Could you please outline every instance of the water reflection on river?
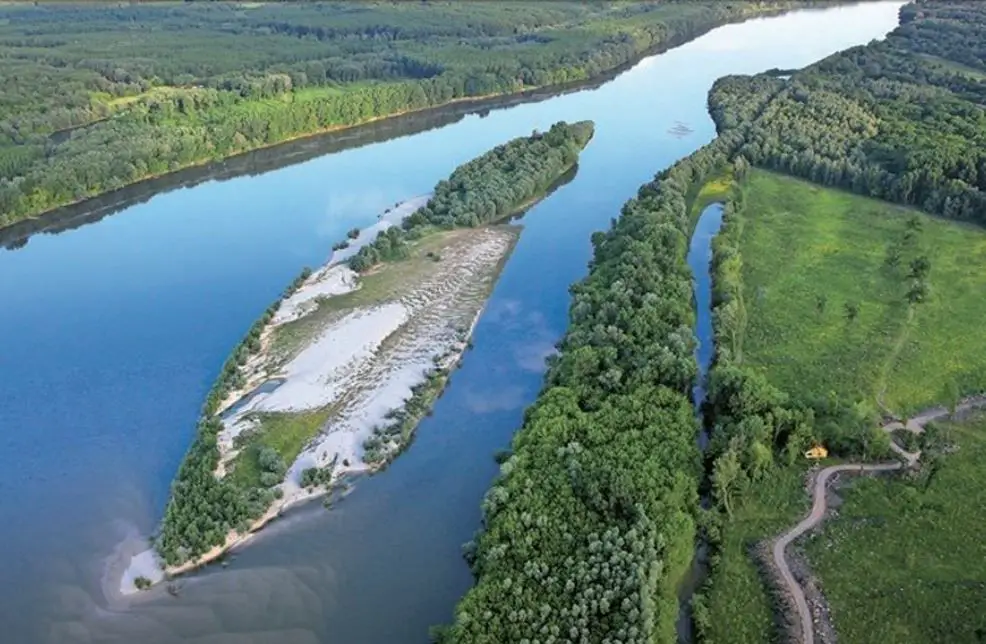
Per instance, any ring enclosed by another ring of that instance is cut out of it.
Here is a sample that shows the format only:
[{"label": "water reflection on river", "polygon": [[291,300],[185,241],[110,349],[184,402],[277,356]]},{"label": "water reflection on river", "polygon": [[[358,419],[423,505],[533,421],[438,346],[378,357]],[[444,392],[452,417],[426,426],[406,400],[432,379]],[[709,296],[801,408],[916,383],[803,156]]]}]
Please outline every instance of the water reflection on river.
[{"label": "water reflection on river", "polygon": [[[103,220],[56,236],[36,236],[22,249],[0,252],[0,336],[6,339],[0,361],[0,518],[1,640],[13,642],[279,642],[425,642],[428,625],[449,620],[455,601],[472,583],[458,550],[479,524],[479,501],[495,472],[492,454],[505,445],[540,386],[543,362],[565,326],[569,284],[584,274],[591,232],[604,227],[642,182],[715,135],[705,109],[707,89],[719,75],[802,66],[828,53],[881,36],[895,25],[898,1],[807,12],[724,27],[684,46],[649,59],[599,88],[468,117],[447,126],[316,158],[254,176],[207,183],[162,194]],[[330,513],[317,504],[292,513],[235,556],[230,568],[212,568],[184,580],[178,598],[156,589],[127,606],[108,605],[100,587],[106,561],[124,535],[152,530],[166,499],[169,482],[191,437],[199,405],[226,354],[254,319],[303,265],[320,264],[348,228],[370,224],[377,213],[400,199],[426,191],[456,165],[511,137],[546,128],[556,120],[595,119],[596,136],[583,155],[577,177],[524,217],[525,230],[476,331],[474,348],[408,452],[383,474],[358,483],[353,494]]]}]

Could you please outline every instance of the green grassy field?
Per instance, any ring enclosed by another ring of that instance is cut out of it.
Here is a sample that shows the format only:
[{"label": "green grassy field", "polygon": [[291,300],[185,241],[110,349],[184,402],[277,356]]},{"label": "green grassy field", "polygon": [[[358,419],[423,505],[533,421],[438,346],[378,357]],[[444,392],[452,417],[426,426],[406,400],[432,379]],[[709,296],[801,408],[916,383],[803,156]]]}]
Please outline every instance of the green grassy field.
[{"label": "green grassy field", "polygon": [[908,478],[859,478],[840,494],[845,500],[837,517],[828,521],[806,547],[813,568],[822,581],[840,640],[854,644],[947,642],[953,644],[986,642],[986,542],[983,538],[983,527],[986,523],[986,488],[982,484],[982,464],[986,458],[986,418],[949,426],[950,437],[959,449],[942,457],[941,468],[926,489],[926,472]]},{"label": "green grassy field", "polygon": [[[744,364],[762,370],[771,382],[794,395],[824,396],[832,392],[849,399],[861,399],[874,403],[881,397],[887,408],[907,414],[943,400],[945,382],[955,382],[964,393],[986,388],[986,336],[980,332],[986,309],[986,231],[756,169],[745,182],[744,228],[741,241],[745,302],[749,319],[742,347]],[[912,306],[907,302],[909,262],[924,255],[931,261],[927,300]],[[900,248],[898,265],[887,263],[893,246]],[[854,306],[858,312],[853,320],[848,312]]]},{"label": "green grassy field", "polygon": [[759,541],[771,537],[797,522],[802,515],[807,512],[809,500],[803,485],[804,471],[799,467],[773,469],[768,478],[746,489],[731,521],[725,526],[710,578],[712,582],[703,592],[704,602],[708,610],[708,623],[702,627],[700,641],[704,644],[761,644],[774,640],[773,604],[751,555],[751,548]]}]

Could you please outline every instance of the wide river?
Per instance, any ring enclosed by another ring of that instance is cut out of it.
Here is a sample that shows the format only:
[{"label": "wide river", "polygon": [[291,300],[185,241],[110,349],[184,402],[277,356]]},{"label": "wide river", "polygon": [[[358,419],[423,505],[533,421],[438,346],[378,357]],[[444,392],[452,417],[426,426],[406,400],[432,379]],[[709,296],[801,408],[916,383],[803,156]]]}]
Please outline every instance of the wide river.
[{"label": "wide river", "polygon": [[[393,138],[305,158],[279,168],[260,162],[277,151],[258,154],[254,175],[200,182],[192,187],[168,190],[101,220],[57,234],[38,234],[17,250],[0,250],[0,520],[0,640],[14,644],[95,642],[310,643],[424,643],[431,624],[446,622],[472,580],[459,549],[479,525],[479,501],[497,470],[492,455],[507,444],[540,387],[546,357],[566,326],[569,284],[585,275],[592,231],[604,228],[644,181],[715,136],[705,106],[713,80],[727,74],[804,66],[832,52],[884,36],[895,25],[899,1],[800,12],[723,27],[678,48],[646,59],[603,85],[435,123],[414,134],[393,126]],[[510,138],[562,120],[594,119],[597,133],[581,158],[577,176],[525,215],[523,233],[475,332],[474,346],[409,450],[382,474],[358,482],[354,492],[330,512],[316,503],[289,514],[236,554],[228,568],[213,567],[185,579],[177,598],[158,588],[129,604],[106,600],[103,576],[123,538],[152,531],[166,502],[169,484],[189,443],[201,402],[224,358],[252,322],[304,265],[319,265],[348,228],[368,225],[390,204],[427,191],[459,164]]]}]

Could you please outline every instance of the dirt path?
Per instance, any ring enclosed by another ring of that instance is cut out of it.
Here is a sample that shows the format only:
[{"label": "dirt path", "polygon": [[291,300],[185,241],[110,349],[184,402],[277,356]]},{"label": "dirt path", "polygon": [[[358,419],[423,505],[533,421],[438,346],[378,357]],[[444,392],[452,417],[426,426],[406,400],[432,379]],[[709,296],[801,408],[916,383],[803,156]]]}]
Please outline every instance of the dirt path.
[{"label": "dirt path", "polygon": [[[861,463],[836,465],[824,468],[815,478],[813,486],[813,502],[811,512],[790,530],[778,537],[772,547],[773,561],[779,572],[783,587],[794,601],[801,632],[799,639],[800,644],[815,644],[814,624],[804,590],[794,577],[786,552],[787,546],[816,526],[824,519],[827,509],[826,488],[834,475],[844,472],[864,473],[869,472],[892,471],[914,466],[920,458],[920,452],[910,453],[892,441],[891,448],[903,458],[903,462],[883,463]],[[942,408],[932,408],[904,422],[896,421],[884,425],[883,430],[889,433],[898,430],[905,430],[922,434],[927,423],[948,416],[949,410]],[[955,409],[958,414],[986,406],[986,397],[981,396],[965,401]]]}]

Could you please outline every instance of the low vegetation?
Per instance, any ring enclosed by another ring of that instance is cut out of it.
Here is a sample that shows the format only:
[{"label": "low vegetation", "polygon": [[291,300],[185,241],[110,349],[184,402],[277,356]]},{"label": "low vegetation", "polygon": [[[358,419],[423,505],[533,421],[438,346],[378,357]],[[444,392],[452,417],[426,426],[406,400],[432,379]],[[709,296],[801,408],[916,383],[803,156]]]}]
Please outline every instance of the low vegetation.
[{"label": "low vegetation", "polygon": [[734,262],[741,264],[743,329],[725,323],[734,355],[777,387],[807,401],[831,396],[876,407],[880,403],[899,413],[912,413],[943,401],[946,382],[954,382],[964,395],[986,388],[986,339],[977,331],[986,312],[986,300],[975,295],[986,292],[986,275],[978,258],[986,257],[986,231],[763,171],[753,171],[743,189],[745,202]]},{"label": "low vegetation", "polygon": [[387,424],[375,428],[372,436],[364,442],[364,461],[372,465],[380,465],[394,458],[403,447],[407,445],[412,433],[419,423],[430,411],[434,402],[443,391],[450,375],[450,367],[437,366],[427,374],[423,381],[411,388],[412,394],[401,409],[395,410],[389,415]]},{"label": "low vegetation", "polygon": [[761,644],[777,640],[775,601],[766,586],[756,550],[766,538],[781,532],[797,522],[807,512],[809,500],[804,488],[804,470],[799,467],[775,467],[755,482],[747,479],[736,489],[732,517],[725,523],[711,515],[708,533],[710,544],[710,582],[693,603],[693,617],[700,641],[706,644]]},{"label": "low vegetation", "polygon": [[986,419],[981,417],[966,423],[942,423],[922,445],[926,452],[921,470],[906,477],[866,477],[853,480],[838,493],[845,499],[837,515],[826,522],[817,536],[807,539],[805,548],[814,572],[821,579],[840,639],[849,642],[893,642],[903,644],[933,642],[977,643],[986,640],[986,613],[982,610],[986,589],[986,541],[982,537],[982,528],[986,523],[986,491],[982,484],[982,464],[986,456]]}]

